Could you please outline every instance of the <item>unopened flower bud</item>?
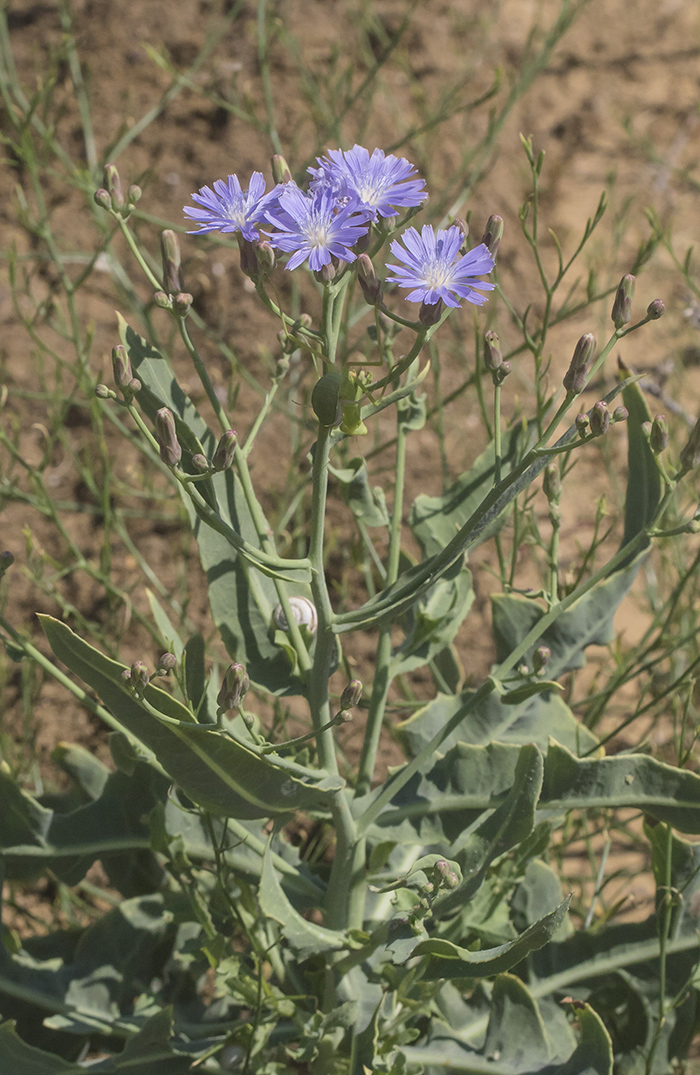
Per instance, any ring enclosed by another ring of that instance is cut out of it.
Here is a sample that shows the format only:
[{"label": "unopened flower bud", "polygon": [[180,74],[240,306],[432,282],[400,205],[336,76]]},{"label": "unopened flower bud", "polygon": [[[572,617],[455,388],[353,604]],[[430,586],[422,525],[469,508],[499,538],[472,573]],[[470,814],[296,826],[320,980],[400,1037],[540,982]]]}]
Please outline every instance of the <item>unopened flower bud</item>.
[{"label": "unopened flower bud", "polygon": [[116,393],[105,384],[98,384],[95,388],[95,394],[97,398],[114,400],[117,399]]},{"label": "unopened flower bud", "polygon": [[654,417],[649,436],[649,442],[651,449],[654,454],[659,454],[667,448],[669,443],[669,432],[665,415],[661,414]]},{"label": "unopened flower bud", "polygon": [[346,710],[357,706],[361,699],[363,690],[363,686],[361,681],[357,679],[352,679],[346,686],[341,694],[340,703],[341,709]]},{"label": "unopened flower bud", "polygon": [[419,312],[418,319],[423,326],[428,327],[435,325],[439,322],[443,312],[443,303],[440,298],[437,303],[432,304],[428,304],[424,301],[421,305]]},{"label": "unopened flower bud", "polygon": [[107,210],[111,210],[112,206],[111,198],[109,192],[103,188],[99,188],[94,193],[93,197],[96,204],[101,208]]},{"label": "unopened flower bud", "polygon": [[452,225],[458,227],[461,232],[463,237],[460,246],[460,253],[465,254],[467,251],[467,241],[469,234],[469,226],[466,220],[462,218],[456,218]]},{"label": "unopened flower bud", "polygon": [[580,436],[584,437],[588,434],[590,426],[590,420],[588,414],[584,412],[577,415],[575,421],[576,428]]},{"label": "unopened flower bud", "polygon": [[700,465],[700,418],[696,421],[687,443],[680,453],[680,461],[682,469],[685,471],[693,469]]},{"label": "unopened flower bud", "polygon": [[137,661],[132,664],[131,669],[130,683],[133,689],[139,691],[143,691],[147,687],[150,680],[150,675],[147,667],[145,663],[141,661]]},{"label": "unopened flower bud", "polygon": [[488,331],[485,336],[484,362],[486,369],[492,372],[500,368],[503,362],[503,358],[498,335],[493,331]]},{"label": "unopened flower bud", "polygon": [[237,441],[237,433],[233,430],[229,429],[222,434],[212,459],[212,467],[217,472],[229,469],[232,465],[234,460]]},{"label": "unopened flower bud", "polygon": [[244,239],[239,232],[237,236],[240,256],[240,267],[242,272],[256,283],[258,277],[258,262],[255,242]]},{"label": "unopened flower bud", "polygon": [[658,298],[651,301],[647,309],[647,317],[651,320],[656,320],[663,316],[666,308],[663,300]]},{"label": "unopened flower bud", "polygon": [[492,379],[495,386],[500,386],[505,380],[512,370],[512,366],[510,362],[504,360],[499,367],[491,372]]},{"label": "unopened flower bud", "polygon": [[274,270],[276,263],[276,255],[270,243],[266,241],[259,241],[255,243],[257,264],[259,274],[263,279],[269,276]]},{"label": "unopened flower bud", "polygon": [[206,457],[200,453],[196,453],[192,458],[191,462],[194,470],[200,473],[204,473],[209,470],[209,463]]},{"label": "unopened flower bud", "polygon": [[193,296],[189,293],[183,292],[179,292],[173,296],[172,305],[173,312],[180,317],[184,317],[189,313],[193,300]]},{"label": "unopened flower bud", "polygon": [[579,338],[568,370],[563,379],[563,385],[567,392],[576,395],[580,394],[584,389],[587,373],[596,350],[596,338],[590,333],[585,333]]},{"label": "unopened flower bud", "polygon": [[229,666],[224,675],[221,687],[217,697],[217,704],[220,710],[227,712],[240,706],[250,687],[250,681],[243,665],[239,663],[234,663]]},{"label": "unopened flower bud", "polygon": [[129,388],[133,375],[129,356],[124,346],[120,344],[112,348],[112,361],[113,375],[115,383],[119,388]]},{"label": "unopened flower bud", "polygon": [[610,425],[610,414],[607,405],[604,401],[599,401],[593,406],[590,417],[590,425],[591,433],[595,436],[605,435]]},{"label": "unopened flower bud", "polygon": [[2,578],[6,572],[12,565],[14,562],[14,557],[12,553],[6,550],[0,553],[0,578]]},{"label": "unopened flower bud", "polygon": [[103,177],[104,186],[108,191],[110,198],[111,208],[118,211],[124,208],[125,202],[119,172],[114,164],[107,164],[105,167]]},{"label": "unopened flower bud", "polygon": [[342,709],[338,713],[334,719],[333,723],[336,725],[340,725],[352,721],[353,717],[351,710],[347,709]]},{"label": "unopened flower bud", "polygon": [[173,670],[177,665],[177,658],[172,652],[166,652],[159,658],[155,669],[157,673],[166,674]]},{"label": "unopened flower bud", "polygon": [[486,228],[481,241],[488,249],[490,254],[495,258],[498,251],[504,230],[504,221],[502,217],[498,215],[491,215],[487,221]]},{"label": "unopened flower bud", "polygon": [[560,501],[562,489],[560,470],[556,463],[549,463],[545,468],[543,480],[543,490],[547,499],[550,503]]},{"label": "unopened flower bud", "polygon": [[[398,216],[385,217],[381,216],[375,221],[375,227],[380,234],[385,235],[391,234],[396,228],[398,221]],[[425,202],[421,204],[424,206]]]},{"label": "unopened flower bud", "polygon": [[168,467],[174,467],[180,462],[182,455],[182,450],[177,437],[174,415],[168,408],[161,408],[156,412],[154,425],[156,436],[159,446],[161,459]]},{"label": "unopened flower bud", "polygon": [[457,874],[453,871],[449,862],[445,860],[438,860],[433,867],[433,872],[434,882],[438,887],[443,886],[449,889],[453,889],[460,883]]},{"label": "unopened flower bud", "polygon": [[377,276],[372,262],[369,256],[365,253],[361,253],[357,258],[356,262],[358,279],[367,305],[374,306],[382,301],[383,296],[381,284]]},{"label": "unopened flower bud", "polygon": [[294,323],[294,328],[297,329],[297,328],[310,329],[313,324],[313,320],[311,316],[307,313],[302,313],[299,317]]},{"label": "unopened flower bud", "polygon": [[290,369],[290,355],[284,352],[276,361],[275,366],[275,371],[273,377],[274,381],[281,381]]},{"label": "unopened flower bud", "polygon": [[163,289],[167,293],[173,295],[183,291],[183,285],[181,267],[181,257],[179,241],[175,232],[169,228],[161,232],[160,239],[162,266]]},{"label": "unopened flower bud", "polygon": [[629,418],[629,410],[624,406],[620,405],[615,408],[612,414],[612,419],[613,423],[617,423],[625,421]]},{"label": "unopened flower bud", "polygon": [[131,669],[127,668],[122,671],[120,678],[123,683],[127,685],[131,683],[132,674]]},{"label": "unopened flower bud", "polygon": [[142,195],[142,190],[140,186],[136,184],[133,184],[128,187],[127,197],[129,205],[132,206],[136,204],[140,199]]},{"label": "unopened flower bud", "polygon": [[271,159],[271,167],[273,178],[276,184],[284,184],[292,182],[292,173],[284,157],[280,154],[274,154]]},{"label": "unopened flower bud", "polygon": [[611,313],[611,317],[616,329],[620,329],[630,321],[636,280],[634,276],[630,274],[626,274],[621,280],[617,290]]},{"label": "unopened flower bud", "polygon": [[543,644],[535,650],[533,654],[533,670],[537,673],[542,671],[551,657],[551,649]]},{"label": "unopened flower bud", "polygon": [[336,275],[336,266],[331,261],[321,267],[321,269],[314,272],[314,275],[317,281],[325,285],[332,282]]},{"label": "unopened flower bud", "polygon": [[155,303],[159,308],[166,309],[171,309],[172,305],[172,301],[169,295],[167,295],[162,291],[155,291],[153,298]]}]

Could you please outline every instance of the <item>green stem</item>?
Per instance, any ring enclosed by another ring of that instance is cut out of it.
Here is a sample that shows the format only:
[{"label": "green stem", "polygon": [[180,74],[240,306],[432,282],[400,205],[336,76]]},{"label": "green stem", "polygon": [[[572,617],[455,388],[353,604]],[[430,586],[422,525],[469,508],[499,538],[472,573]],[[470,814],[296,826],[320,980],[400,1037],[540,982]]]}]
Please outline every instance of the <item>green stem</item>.
[{"label": "green stem", "polygon": [[196,371],[223,432],[231,429],[231,423],[219,400],[206,368],[189,334],[185,318],[176,316],[181,336],[192,361]]}]

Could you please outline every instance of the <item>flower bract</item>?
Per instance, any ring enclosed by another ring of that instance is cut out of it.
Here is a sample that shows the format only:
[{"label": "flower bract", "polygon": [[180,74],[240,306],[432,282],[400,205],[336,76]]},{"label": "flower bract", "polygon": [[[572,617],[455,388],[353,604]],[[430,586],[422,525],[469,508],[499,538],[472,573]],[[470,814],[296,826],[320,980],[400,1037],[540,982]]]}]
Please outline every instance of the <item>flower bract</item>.
[{"label": "flower bract", "polygon": [[226,181],[215,180],[213,190],[206,185],[190,197],[202,208],[186,206],[184,212],[186,216],[197,223],[198,228],[190,234],[218,231],[225,233],[240,232],[243,238],[251,242],[258,239],[256,224],[262,220],[266,205],[271,195],[265,195],[265,181],[261,172],[253,172],[250,181],[248,189],[244,191],[236,175],[229,175]]},{"label": "flower bract", "polygon": [[308,168],[313,178],[311,185],[312,189],[330,188],[339,199],[356,198],[362,206],[371,211],[373,216],[391,217],[395,215],[397,209],[419,206],[425,198],[424,180],[415,177],[416,169],[407,159],[385,154],[382,150],[376,149],[370,154],[366,148],[356,145],[350,151],[329,150],[326,157],[317,158],[319,168]]},{"label": "flower bract", "polygon": [[275,248],[292,255],[286,265],[286,269],[294,269],[308,259],[309,267],[317,272],[334,257],[346,262],[354,261],[356,256],[350,248],[368,232],[370,215],[353,201],[339,207],[336,195],[328,189],[317,190],[310,196],[303,193],[295,184],[287,183],[277,188],[275,201],[265,212],[266,219],[278,230],[270,233],[270,243]]},{"label": "flower bract", "polygon": [[457,226],[438,231],[426,224],[419,233],[414,227],[408,228],[402,237],[403,245],[396,239],[391,244],[391,253],[404,264],[386,266],[395,274],[386,277],[388,281],[397,283],[400,287],[414,289],[406,296],[407,300],[433,305],[441,300],[450,307],[460,307],[460,298],[481,306],[487,297],[478,292],[493,290],[494,283],[475,279],[482,274],[488,273],[494,268],[494,260],[485,245],[481,244],[464,255],[459,255],[464,236]]}]

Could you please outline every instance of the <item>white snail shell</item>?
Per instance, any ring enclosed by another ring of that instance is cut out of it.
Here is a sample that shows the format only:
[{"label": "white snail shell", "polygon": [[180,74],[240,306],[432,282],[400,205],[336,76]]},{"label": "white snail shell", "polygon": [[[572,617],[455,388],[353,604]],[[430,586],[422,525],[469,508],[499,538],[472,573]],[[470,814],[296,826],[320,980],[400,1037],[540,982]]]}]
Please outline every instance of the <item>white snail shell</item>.
[{"label": "white snail shell", "polygon": [[[318,618],[315,606],[308,598],[300,596],[291,596],[289,600],[289,607],[294,620],[300,627],[304,627],[311,634],[315,634],[318,626]],[[289,632],[289,624],[282,605],[278,605],[273,614],[274,622],[279,629]]]}]

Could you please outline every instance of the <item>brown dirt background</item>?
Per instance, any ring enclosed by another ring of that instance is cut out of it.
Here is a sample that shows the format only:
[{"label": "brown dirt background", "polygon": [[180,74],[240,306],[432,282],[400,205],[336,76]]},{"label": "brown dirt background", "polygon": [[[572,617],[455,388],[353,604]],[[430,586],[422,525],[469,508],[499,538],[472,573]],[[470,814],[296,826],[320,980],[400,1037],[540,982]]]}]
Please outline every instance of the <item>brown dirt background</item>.
[{"label": "brown dirt background", "polygon": [[[528,134],[547,155],[541,193],[542,220],[570,250],[606,188],[612,205],[583,264],[593,264],[612,287],[649,231],[642,211],[651,206],[672,229],[681,255],[700,235],[697,168],[700,155],[700,5],[688,0],[590,0],[529,90],[508,115],[482,181],[461,211],[470,210],[474,233],[479,235],[490,213],[499,212],[507,223],[499,263],[503,285],[520,307],[538,298],[531,260],[518,229],[518,209],[530,187],[518,134]],[[234,81],[252,101],[261,101],[254,4],[246,2],[207,63],[157,119],[132,141],[118,162],[123,180],[143,183],[139,230],[147,247],[157,256],[157,222],[180,222],[191,192],[218,177],[267,169],[271,141],[202,96],[201,89],[224,94]],[[382,77],[376,106],[365,122],[362,144],[386,146],[435,106],[445,86],[463,76],[466,101],[484,92],[496,67],[504,73],[500,101],[523,63],[532,25],[550,26],[560,6],[553,0],[425,0],[416,4],[410,29]],[[184,71],[204,42],[207,21],[231,7],[222,0],[74,0],[72,10],[80,57],[89,88],[98,151],[156,105],[170,81],[148,50],[155,50]],[[257,307],[231,249],[182,237],[186,286],[203,316],[216,323],[244,366],[260,376],[277,352],[276,325]],[[77,741],[107,757],[103,731],[60,687],[6,666],[1,728],[40,762],[32,777],[52,781],[49,752],[58,740]],[[662,251],[637,282],[638,310],[658,295],[667,303],[667,316],[619,349],[628,364],[652,368],[670,361],[669,391],[680,406],[679,427],[697,411],[698,379],[692,368],[677,376],[698,342],[681,278]],[[276,27],[296,40],[304,69],[321,78],[355,45],[361,0],[281,0],[268,6]],[[33,463],[42,456],[44,413],[30,395],[37,383],[35,352],[17,318],[6,274],[0,280],[2,380],[8,391],[3,421],[20,430],[22,449]],[[6,588],[6,615],[19,628],[31,630],[35,610],[57,613],[58,605],[28,577],[28,528],[35,546],[45,547],[60,564],[67,554],[51,523],[27,506],[2,494],[2,542],[18,560]],[[58,5],[19,0],[5,4],[18,74],[28,95],[46,76],[49,58],[61,40]],[[309,116],[319,104],[305,96],[282,34],[272,49],[272,82],[281,142],[294,169],[314,150]],[[486,127],[486,110],[458,114],[433,133],[417,134],[403,150],[426,175],[433,197],[460,169],[462,152]],[[188,612],[195,622],[206,622],[197,564],[172,522],[135,522],[130,535],[168,586],[178,586],[178,571],[188,571],[193,598]],[[90,618],[119,629],[124,656],[157,656],[152,644],[125,609],[105,600],[103,589],[84,572],[75,571],[59,583],[63,597]],[[572,558],[592,523],[596,495],[608,489],[598,455],[590,453],[565,493],[563,547]],[[78,192],[65,187],[59,174],[48,179],[45,194],[56,234],[65,252],[90,250],[96,236]],[[79,298],[81,314],[95,325],[91,361],[95,377],[109,381],[109,352],[116,339],[112,287],[95,273]],[[466,674],[479,677],[493,656],[488,631],[489,551],[483,551],[475,564],[478,612],[459,637]],[[17,184],[26,188],[26,172],[10,158],[0,174],[0,247],[40,255],[42,245],[19,225]],[[283,422],[274,419],[256,448],[254,476],[271,516],[287,475],[279,463],[288,451]],[[447,457],[454,476],[478,453],[479,417],[461,402],[446,417]],[[440,492],[440,464],[434,436],[427,429],[414,440],[406,502],[421,491]],[[58,69],[59,140],[73,157],[84,154],[68,69]],[[581,330],[606,338],[605,312],[551,334],[553,376],[561,376]],[[139,611],[147,612],[143,579],[129,553],[113,548],[113,576]],[[65,524],[88,562],[100,556],[99,522],[94,514],[72,514]],[[58,499],[91,501],[78,476],[58,453],[47,474]],[[531,376],[524,362],[506,383],[504,409],[510,415],[527,398]],[[378,0],[375,49],[403,18],[404,3]],[[91,429],[79,407],[68,415],[67,433],[77,453],[90,451]],[[56,279],[45,265],[33,261],[32,287],[38,302],[56,292]],[[243,432],[252,422],[257,399],[243,387],[236,405],[236,424]],[[639,627],[639,609],[632,598],[621,612],[617,622],[622,638],[633,638]],[[445,392],[464,376],[453,351],[442,363]],[[108,442],[124,481],[135,463],[115,438]],[[205,349],[214,381],[225,390],[228,367]],[[173,357],[185,383],[197,392],[180,347]],[[472,351],[470,314],[462,315],[466,362]],[[360,647],[354,655],[360,673],[371,655]],[[648,907],[649,887],[640,879],[637,898]],[[361,122],[359,114],[346,127],[350,145]],[[331,562],[348,566],[340,541]],[[499,327],[505,344],[512,343],[505,315]],[[72,354],[53,336],[52,343],[67,361]],[[346,745],[356,751],[358,730],[352,730]],[[383,760],[393,759],[390,741]]]}]

